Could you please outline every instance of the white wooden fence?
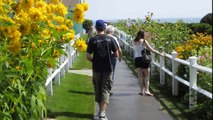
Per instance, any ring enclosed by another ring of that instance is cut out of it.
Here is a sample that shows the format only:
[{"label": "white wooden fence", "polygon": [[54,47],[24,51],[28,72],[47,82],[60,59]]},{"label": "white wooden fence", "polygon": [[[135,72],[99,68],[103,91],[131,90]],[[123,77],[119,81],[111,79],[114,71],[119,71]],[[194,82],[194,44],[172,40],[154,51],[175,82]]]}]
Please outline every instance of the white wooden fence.
[{"label": "white wooden fence", "polygon": [[[195,104],[196,106],[197,100],[197,92],[198,92],[206,96],[211,99],[212,99],[212,93],[197,86],[197,75],[198,71],[206,73],[212,75],[212,68],[208,68],[197,64],[197,57],[193,56],[191,58],[190,56],[188,61],[177,58],[177,52],[172,52],[170,56],[170,54],[166,54],[165,56],[160,56],[160,61],[158,61],[155,59],[155,55],[156,54],[152,53],[152,57],[153,61],[152,62],[152,66],[157,66],[160,70],[160,84],[163,85],[165,84],[165,73],[166,73],[172,77],[172,94],[175,96],[179,95],[178,94],[178,83],[180,82],[189,87],[189,108],[193,108]],[[129,55],[133,57],[134,53],[133,48],[131,45],[132,37],[129,35],[128,35],[122,31],[121,31],[117,29],[115,31],[115,35],[118,37],[120,44],[123,49],[129,53]],[[189,80],[182,79],[182,78],[176,75],[178,66],[179,64],[183,64],[184,65],[189,66],[189,72],[190,70],[189,76]],[[172,68],[171,72],[168,68],[165,67],[165,58],[167,58],[171,60],[172,62]]]},{"label": "white wooden fence", "polygon": [[54,69],[55,68],[49,68],[48,71],[48,76],[46,80],[45,87],[46,85],[46,94],[49,95],[53,95],[53,79],[56,85],[60,85],[60,81],[62,77],[64,77],[66,72],[68,72],[69,68],[71,68],[74,61],[76,58],[77,54],[76,50],[71,46],[75,43],[73,42],[80,37],[80,34],[76,34],[78,35],[75,35],[75,39],[70,42],[71,43],[65,44],[64,45],[64,51],[65,51],[67,55],[62,55],[58,60],[58,67]]}]

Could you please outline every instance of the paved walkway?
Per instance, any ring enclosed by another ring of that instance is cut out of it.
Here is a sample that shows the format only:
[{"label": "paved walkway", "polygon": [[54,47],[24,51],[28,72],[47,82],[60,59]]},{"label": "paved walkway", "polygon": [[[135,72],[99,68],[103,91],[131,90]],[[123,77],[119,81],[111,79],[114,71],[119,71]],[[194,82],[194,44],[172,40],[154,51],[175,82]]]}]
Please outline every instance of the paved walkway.
[{"label": "paved walkway", "polygon": [[[156,97],[144,96],[140,96],[138,95],[139,91],[139,87],[137,78],[131,71],[126,64],[122,61],[117,63],[115,75],[115,80],[114,85],[112,90],[114,94],[110,97],[110,102],[107,111],[107,115],[109,119],[110,120],[173,120],[171,116],[165,111],[162,111],[160,103],[154,98]],[[81,72],[77,71],[71,71],[73,72],[77,72],[82,74],[91,75],[91,71],[86,70]],[[98,115],[97,117],[98,110],[97,103],[96,106],[96,111],[95,115],[94,120],[98,120]]]}]

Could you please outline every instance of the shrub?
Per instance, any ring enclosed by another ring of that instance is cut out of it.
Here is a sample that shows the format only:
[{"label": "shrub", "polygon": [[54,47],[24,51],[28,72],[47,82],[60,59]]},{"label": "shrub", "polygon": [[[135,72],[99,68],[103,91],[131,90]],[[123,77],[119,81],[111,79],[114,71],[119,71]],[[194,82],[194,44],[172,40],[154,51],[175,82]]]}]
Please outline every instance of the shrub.
[{"label": "shrub", "polygon": [[201,23],[206,23],[212,25],[212,13],[209,13],[203,17],[200,22]]}]

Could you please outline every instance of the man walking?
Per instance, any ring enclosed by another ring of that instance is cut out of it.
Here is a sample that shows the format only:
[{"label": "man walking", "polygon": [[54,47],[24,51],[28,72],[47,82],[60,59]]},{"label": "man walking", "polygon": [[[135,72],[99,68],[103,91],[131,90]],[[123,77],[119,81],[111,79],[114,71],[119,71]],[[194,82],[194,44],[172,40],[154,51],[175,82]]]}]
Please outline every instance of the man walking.
[{"label": "man walking", "polygon": [[117,47],[114,39],[104,33],[106,27],[104,21],[102,20],[97,20],[96,23],[95,27],[97,32],[97,35],[90,39],[89,42],[87,50],[87,56],[86,54],[87,60],[88,60],[92,62],[93,77],[93,81],[95,93],[95,100],[99,105],[99,116],[100,120],[108,120],[105,112],[109,103],[109,98],[110,92],[112,87],[110,81],[111,83],[112,75],[112,56],[111,52],[113,52],[116,57],[118,55],[117,51]]},{"label": "man walking", "polygon": [[[115,69],[117,62],[117,58],[120,62],[122,59],[122,51],[119,43],[118,40],[114,35],[114,30],[115,28],[111,25],[107,25],[106,30],[106,34],[114,38],[115,41],[118,48],[118,56],[115,56],[113,52],[112,55],[113,53],[112,57],[113,55],[112,60],[113,69],[112,76],[112,80],[111,83],[113,87],[114,79]],[[110,96],[111,95],[114,93],[110,92]]]}]

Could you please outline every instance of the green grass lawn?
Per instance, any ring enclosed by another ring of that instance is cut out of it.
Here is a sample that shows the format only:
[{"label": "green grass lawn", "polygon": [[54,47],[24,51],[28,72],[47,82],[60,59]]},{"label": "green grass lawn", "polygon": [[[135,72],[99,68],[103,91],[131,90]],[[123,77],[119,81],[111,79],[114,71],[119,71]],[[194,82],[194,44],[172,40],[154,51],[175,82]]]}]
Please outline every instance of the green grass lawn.
[{"label": "green grass lawn", "polygon": [[[91,120],[93,117],[95,110],[94,94],[92,82],[92,78],[89,76],[82,75],[70,73],[66,73],[65,77],[61,80],[61,85],[59,86],[54,85],[53,89],[53,96],[48,96],[46,101],[47,115],[48,118],[53,118],[59,120]],[[90,68],[91,64],[85,60],[85,53],[79,53],[79,55],[75,62],[72,69]]]},{"label": "green grass lawn", "polygon": [[79,54],[78,52],[78,56],[77,59],[74,63],[73,67],[70,69],[92,69],[91,61],[90,63],[87,59],[86,61],[86,53],[84,52],[80,52]]}]

